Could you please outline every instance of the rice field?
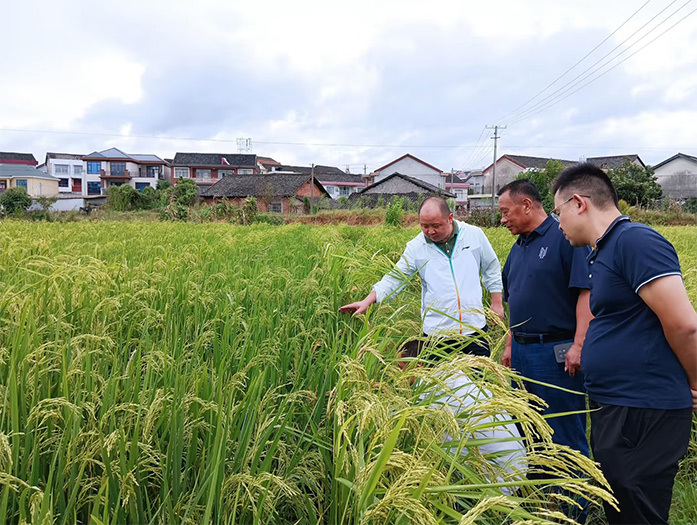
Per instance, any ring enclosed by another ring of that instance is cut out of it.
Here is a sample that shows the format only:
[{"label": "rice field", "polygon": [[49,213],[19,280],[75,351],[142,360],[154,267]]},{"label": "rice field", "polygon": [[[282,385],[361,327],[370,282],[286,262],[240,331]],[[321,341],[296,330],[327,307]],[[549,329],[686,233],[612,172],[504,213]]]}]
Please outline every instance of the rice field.
[{"label": "rice field", "polygon": [[[398,299],[371,311],[363,318],[338,315],[338,306],[363,295],[394,262],[416,228],[287,225],[282,227],[124,222],[36,223],[3,220],[0,224],[0,523],[62,524],[169,523],[273,524],[466,523],[560,522],[559,509],[581,494],[597,504],[607,497],[602,474],[585,458],[552,444],[545,421],[529,407],[527,393],[510,388],[510,372],[487,359],[463,356],[434,368],[412,366],[406,374],[397,365],[397,347],[419,331],[419,283],[412,283]],[[543,440],[527,459],[530,471],[546,470],[549,481],[526,481],[524,469],[501,469],[496,457],[483,453],[477,434],[503,413],[521,424],[526,436],[537,430]],[[661,228],[678,249],[693,304],[697,298],[697,227]],[[464,372],[487,394],[478,397],[458,415],[441,401],[450,395],[447,378]],[[502,261],[514,239],[505,229],[487,231]],[[502,327],[491,333],[493,348],[502,351]],[[687,508],[684,524],[697,519]]]}]

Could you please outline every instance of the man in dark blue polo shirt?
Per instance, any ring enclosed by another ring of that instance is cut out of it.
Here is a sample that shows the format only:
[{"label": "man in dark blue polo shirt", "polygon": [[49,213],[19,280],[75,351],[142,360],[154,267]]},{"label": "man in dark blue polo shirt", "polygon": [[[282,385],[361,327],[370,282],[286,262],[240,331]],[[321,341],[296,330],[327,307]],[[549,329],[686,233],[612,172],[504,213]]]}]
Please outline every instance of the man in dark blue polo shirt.
[{"label": "man in dark blue polo shirt", "polygon": [[620,513],[606,505],[606,514],[611,524],[667,523],[674,480],[680,458],[685,454],[690,436],[692,410],[697,408],[697,315],[686,293],[676,252],[668,241],[649,227],[632,222],[618,211],[616,194],[607,175],[592,165],[584,163],[568,169],[560,174],[553,187],[560,228],[573,246],[592,245],[593,251],[589,258],[590,308],[595,317],[591,322],[586,336],[582,361],[582,371],[593,411],[591,415],[591,444],[595,460],[599,462],[619,503]]},{"label": "man in dark blue polo shirt", "polygon": [[[543,412],[548,414],[583,411],[586,407],[582,376],[578,372],[585,333],[591,316],[588,305],[589,283],[586,258],[590,248],[572,248],[558,229],[558,223],[544,211],[539,192],[533,183],[524,179],[507,184],[498,193],[502,224],[518,237],[510,252],[503,269],[504,300],[509,304],[510,329],[502,361],[504,365],[511,367],[524,377],[564,388],[579,393],[575,394],[531,382],[525,382],[526,389],[544,400],[549,405]],[[553,430],[553,442],[574,448],[588,457],[589,449],[586,434],[586,414],[576,414],[547,419]],[[558,345],[570,346],[565,356],[555,352],[555,347],[564,348]]]}]

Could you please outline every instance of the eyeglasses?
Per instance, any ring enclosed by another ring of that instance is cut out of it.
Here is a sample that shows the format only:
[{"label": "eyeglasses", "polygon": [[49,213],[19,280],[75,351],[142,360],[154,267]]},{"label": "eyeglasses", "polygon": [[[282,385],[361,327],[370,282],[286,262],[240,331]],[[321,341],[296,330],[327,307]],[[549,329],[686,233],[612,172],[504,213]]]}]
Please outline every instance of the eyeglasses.
[{"label": "eyeglasses", "polygon": [[559,222],[560,220],[560,208],[573,200],[575,196],[587,198],[591,198],[591,196],[589,195],[580,195],[574,194],[568,199],[564,202],[555,208],[554,208],[550,214],[555,221]]}]

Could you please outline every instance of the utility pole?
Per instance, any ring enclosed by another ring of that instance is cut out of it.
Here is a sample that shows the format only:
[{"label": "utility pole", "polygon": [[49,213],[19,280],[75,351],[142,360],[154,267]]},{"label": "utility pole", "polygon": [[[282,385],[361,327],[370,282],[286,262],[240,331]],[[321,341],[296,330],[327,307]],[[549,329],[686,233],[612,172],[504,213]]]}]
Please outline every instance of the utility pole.
[{"label": "utility pole", "polygon": [[[450,191],[451,193],[455,194],[454,187],[453,189],[453,184],[454,168],[451,168],[450,179],[451,186]],[[453,213],[456,211],[457,207],[457,195],[456,195],[454,208]]]},{"label": "utility pole", "polygon": [[314,183],[315,185],[314,178],[314,167],[315,167],[314,163],[312,164],[311,165],[311,198],[314,197]]},{"label": "utility pole", "polygon": [[494,226],[496,209],[496,172],[497,150],[497,141],[500,137],[497,133],[499,129],[506,129],[508,126],[501,126],[497,125],[491,126],[487,125],[485,129],[494,129],[494,136],[490,138],[494,140],[493,168],[492,179],[492,197],[491,212],[492,226]]}]

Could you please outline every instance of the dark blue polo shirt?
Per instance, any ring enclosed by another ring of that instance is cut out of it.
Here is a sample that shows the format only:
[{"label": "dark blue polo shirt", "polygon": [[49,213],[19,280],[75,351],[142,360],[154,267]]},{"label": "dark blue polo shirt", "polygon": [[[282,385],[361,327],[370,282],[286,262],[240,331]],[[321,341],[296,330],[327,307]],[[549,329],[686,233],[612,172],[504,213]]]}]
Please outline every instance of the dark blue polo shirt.
[{"label": "dark blue polo shirt", "polygon": [[559,229],[557,222],[549,215],[542,224],[528,235],[520,235],[510,252],[503,269],[502,276],[504,290],[503,297],[509,304],[510,325],[514,333],[539,334],[551,334],[565,332],[576,332],[576,306],[580,289],[588,289],[589,285],[587,257],[590,252],[590,247],[573,248]]},{"label": "dark blue polo shirt", "polygon": [[638,295],[639,288],[653,280],[670,275],[681,275],[678,257],[672,245],[657,232],[645,225],[631,222],[625,215],[614,221],[596,244],[596,248],[589,257],[589,274],[591,278],[590,308],[595,317],[591,322],[585,339],[581,362],[587,392],[592,399],[603,404],[656,409],[680,409],[690,407],[692,402],[686,373],[666,340],[660,320]]}]

